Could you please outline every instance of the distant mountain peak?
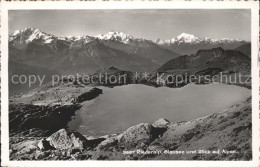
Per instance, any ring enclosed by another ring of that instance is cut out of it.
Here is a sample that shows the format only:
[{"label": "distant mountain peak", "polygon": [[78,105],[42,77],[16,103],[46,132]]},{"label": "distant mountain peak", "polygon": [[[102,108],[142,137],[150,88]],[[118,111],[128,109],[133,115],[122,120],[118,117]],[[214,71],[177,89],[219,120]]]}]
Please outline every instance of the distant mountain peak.
[{"label": "distant mountain peak", "polygon": [[196,38],[194,35],[185,33],[181,33],[181,34],[177,36],[177,39],[186,38],[193,38],[191,39]]},{"label": "distant mountain peak", "polygon": [[176,37],[175,37],[171,39],[162,41],[163,40],[158,40],[158,39],[154,41],[156,44],[162,45],[167,44],[165,45],[178,44],[184,43],[191,44],[189,43],[197,44],[202,43],[213,44],[224,43],[241,42],[245,42],[245,41],[237,39],[231,39],[227,38],[219,39],[203,37],[196,37],[195,35],[186,33],[181,33],[181,34]]},{"label": "distant mountain peak", "polygon": [[164,40],[163,42],[160,38],[157,38],[155,41],[155,43],[159,44],[163,44]]},{"label": "distant mountain peak", "polygon": [[131,39],[134,39],[134,37],[128,34],[126,34],[122,32],[111,31],[105,34],[100,34],[96,36],[98,38],[102,40],[114,40],[126,43]]},{"label": "distant mountain peak", "polygon": [[113,66],[106,66],[108,67],[101,68],[101,69],[96,72],[99,73],[108,73],[108,74],[121,72],[122,70],[119,69]]},{"label": "distant mountain peak", "polygon": [[17,38],[22,39],[27,43],[31,42],[36,39],[41,39],[45,42],[43,43],[50,43],[52,42],[54,38],[57,38],[54,36],[46,33],[41,30],[35,28],[29,27],[27,27],[22,30],[15,30],[14,32],[9,39],[9,41],[11,41]]},{"label": "distant mountain peak", "polygon": [[27,27],[22,30],[25,31],[32,30],[30,31],[38,30],[38,29],[31,27]]},{"label": "distant mountain peak", "polygon": [[119,69],[113,66],[109,66],[105,68],[103,69],[105,70],[119,70]]},{"label": "distant mountain peak", "polygon": [[28,27],[26,28],[25,28],[21,31],[19,32],[23,33],[34,34],[43,35],[47,35],[52,36],[48,34],[39,29],[37,29],[32,27]]},{"label": "distant mountain peak", "polygon": [[15,36],[21,33],[21,31],[19,30],[15,30],[13,34],[10,36]]},{"label": "distant mountain peak", "polygon": [[27,27],[22,30],[15,30],[13,34],[10,36],[15,36],[20,34],[21,33],[29,32],[33,32],[37,29],[31,27]]},{"label": "distant mountain peak", "polygon": [[180,35],[175,38],[179,41],[182,41],[188,43],[193,42],[199,39],[200,38],[193,36],[195,35],[185,33],[181,33]]},{"label": "distant mountain peak", "polygon": [[110,31],[106,34],[120,35],[121,36],[127,35],[125,36],[131,36],[131,35],[123,33],[124,32],[118,31]]},{"label": "distant mountain peak", "polygon": [[81,41],[85,43],[88,43],[92,41],[95,41],[96,38],[91,36],[86,35],[84,36],[75,36],[77,37],[73,36],[68,36],[67,39],[71,41],[75,41],[73,42],[77,41]]}]

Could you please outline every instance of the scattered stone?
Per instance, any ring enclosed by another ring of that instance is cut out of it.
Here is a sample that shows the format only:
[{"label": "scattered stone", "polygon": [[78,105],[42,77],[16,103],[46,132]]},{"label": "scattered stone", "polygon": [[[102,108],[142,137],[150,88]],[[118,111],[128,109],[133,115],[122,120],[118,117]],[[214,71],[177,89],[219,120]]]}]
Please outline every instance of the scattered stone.
[{"label": "scattered stone", "polygon": [[138,157],[134,155],[129,155],[124,159],[127,160],[138,160]]},{"label": "scattered stone", "polygon": [[117,145],[118,141],[117,139],[113,138],[109,138],[105,140],[100,143],[97,148],[99,150],[107,150],[111,149],[112,146],[112,149]]},{"label": "scattered stone", "polygon": [[71,154],[77,154],[81,151],[80,150],[76,148],[77,149],[71,149]]},{"label": "scattered stone", "polygon": [[68,149],[66,153],[66,154],[69,158],[71,155],[71,149]]},{"label": "scattered stone", "polygon": [[83,149],[85,148],[87,143],[87,139],[83,136],[80,134],[76,132],[68,132],[67,130],[63,129],[60,130],[53,134],[45,140],[49,141],[50,145],[55,148],[58,149],[69,149],[74,148]]},{"label": "scattered stone", "polygon": [[151,145],[153,146],[149,146],[148,149],[148,150],[153,151],[162,151],[162,152],[166,149],[162,146],[156,145]]},{"label": "scattered stone", "polygon": [[158,128],[167,128],[170,122],[167,120],[163,118],[158,119],[160,120],[155,121],[152,125],[153,127]]},{"label": "scattered stone", "polygon": [[29,154],[33,152],[37,149],[37,147],[33,145],[29,145],[25,147],[19,151],[21,154],[26,154],[24,153]]},{"label": "scattered stone", "polygon": [[61,155],[64,156],[66,156],[66,152],[64,151],[62,151]]},{"label": "scattered stone", "polygon": [[59,156],[55,156],[54,155],[53,160],[59,160]]},{"label": "scattered stone", "polygon": [[98,160],[103,160],[110,159],[106,156],[100,155],[97,159]]},{"label": "scattered stone", "polygon": [[37,150],[35,154],[35,159],[43,159],[47,157],[52,153],[48,152],[44,152]]},{"label": "scattered stone", "polygon": [[152,129],[153,131],[153,126],[147,123],[143,123],[136,125],[129,128],[123,133],[119,140],[119,145],[124,147],[127,148],[132,148],[137,146],[141,144],[142,143],[146,144],[146,145],[152,142],[153,138]]},{"label": "scattered stone", "polygon": [[[191,121],[171,123],[165,119],[160,119],[152,124],[143,123],[130,127],[124,132],[118,135],[107,135],[99,137],[83,136],[76,132],[72,132],[62,129],[53,134],[46,139],[42,137],[34,136],[33,137],[23,136],[30,133],[32,129],[15,136],[10,137],[10,160],[75,160],[100,159],[123,160],[127,159],[131,160],[156,159],[174,159],[178,160],[189,159],[217,160],[221,159],[230,160],[248,160],[252,159],[250,143],[252,129],[251,118],[251,103],[245,102],[240,106],[236,105],[223,113],[217,113],[217,117],[205,117]],[[183,155],[166,156],[162,154],[143,155],[129,154],[122,154],[122,150],[126,150],[130,151],[139,149],[145,151],[163,151],[168,150],[173,151],[178,149],[185,150],[194,150],[202,147],[211,150],[217,148],[220,146],[228,150],[236,150],[242,153],[240,154],[215,155],[207,156],[195,155],[191,154]],[[209,138],[211,142],[206,142],[205,137]],[[220,124],[220,120],[226,120]],[[55,150],[48,149],[49,146]],[[215,148],[212,147],[212,141],[214,145]],[[244,115],[245,111],[249,114]],[[233,141],[231,142],[222,142],[224,141]],[[237,112],[241,112],[239,115]],[[241,154],[245,152],[247,154]]]}]

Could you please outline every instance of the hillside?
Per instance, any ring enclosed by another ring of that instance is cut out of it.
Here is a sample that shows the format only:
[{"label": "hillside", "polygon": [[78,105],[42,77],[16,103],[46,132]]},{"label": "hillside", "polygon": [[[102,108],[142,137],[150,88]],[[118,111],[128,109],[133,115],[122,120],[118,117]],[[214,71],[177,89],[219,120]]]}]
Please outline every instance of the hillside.
[{"label": "hillside", "polygon": [[235,50],[239,51],[251,58],[251,43],[247,43],[247,44],[242,45],[236,48]]},{"label": "hillside", "polygon": [[220,71],[234,71],[232,72],[245,71],[250,72],[250,58],[249,58],[241,52],[233,50],[225,50],[221,48],[214,48],[212,49],[204,50],[200,50],[195,54],[188,56],[181,56],[177,58],[171,60],[167,62],[159,68],[157,70],[158,72],[162,72],[178,70],[187,70],[194,74],[199,71],[209,68],[218,68],[222,70]]},{"label": "hillside", "polygon": [[[131,127],[122,133],[103,136],[98,137],[84,136],[74,131],[66,130],[66,122],[70,116],[79,104],[72,106],[53,106],[51,110],[42,106],[40,111],[24,119],[19,119],[26,115],[29,110],[38,110],[36,106],[25,105],[20,107],[19,118],[17,116],[16,121],[11,121],[10,152],[10,158],[20,160],[82,160],[88,160],[92,159],[97,160],[143,160],[150,159],[173,160],[248,160],[252,159],[252,149],[251,136],[252,132],[251,115],[251,98],[250,98],[238,104],[230,107],[220,112],[208,116],[193,120],[184,122],[170,122],[165,119],[160,119],[152,124],[146,123],[141,123]],[[18,112],[18,108],[12,105],[10,114],[11,120],[14,120],[14,112]],[[14,123],[19,123],[20,130],[14,129]],[[49,122],[52,120],[47,118],[55,118],[55,122]],[[63,114],[57,117],[58,112]],[[50,123],[52,128],[49,127]]]}]

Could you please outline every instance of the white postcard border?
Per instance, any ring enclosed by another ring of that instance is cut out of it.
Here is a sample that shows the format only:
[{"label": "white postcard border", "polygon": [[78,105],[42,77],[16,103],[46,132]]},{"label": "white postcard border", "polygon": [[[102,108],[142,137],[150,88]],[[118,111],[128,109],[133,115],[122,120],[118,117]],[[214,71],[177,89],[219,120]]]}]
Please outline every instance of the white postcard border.
[{"label": "white postcard border", "polygon": [[[183,167],[188,166],[196,167],[201,167],[205,166],[210,167],[220,166],[237,167],[260,167],[259,158],[259,81],[258,57],[259,25],[259,5],[257,1],[251,1],[247,2],[243,1],[159,1],[155,2],[143,1],[118,1],[120,2],[112,1],[72,1],[68,2],[64,1],[58,1],[50,2],[52,1],[22,2],[7,2],[3,1],[1,5],[1,75],[2,76],[1,83],[1,138],[2,148],[1,159],[2,166],[49,166],[47,167],[56,166],[105,166],[109,167],[122,166],[135,166],[139,165],[143,167],[160,166],[179,166]],[[89,9],[251,9],[251,26],[252,62],[252,126],[252,141],[253,161],[182,161],[178,160],[166,161],[165,160],[161,161],[148,160],[144,161],[96,161],[92,160],[80,161],[9,161],[9,146],[8,103],[8,25],[8,10],[24,10],[26,9],[30,10],[41,9]]]}]

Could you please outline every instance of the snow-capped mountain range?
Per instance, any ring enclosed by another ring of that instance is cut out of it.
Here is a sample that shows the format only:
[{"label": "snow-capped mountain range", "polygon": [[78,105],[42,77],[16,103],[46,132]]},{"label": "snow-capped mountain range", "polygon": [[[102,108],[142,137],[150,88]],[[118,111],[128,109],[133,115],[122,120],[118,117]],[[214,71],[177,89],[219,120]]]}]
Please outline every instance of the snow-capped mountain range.
[{"label": "snow-capped mountain range", "polygon": [[13,34],[9,36],[9,60],[15,63],[20,63],[24,65],[34,66],[45,69],[57,71],[63,74],[74,74],[78,72],[83,73],[91,73],[103,68],[110,66],[113,66],[123,70],[132,71],[140,71],[151,72],[155,70],[166,62],[182,55],[188,55],[195,54],[196,51],[221,47],[225,50],[235,49],[249,43],[243,40],[223,39],[220,40],[207,38],[200,38],[189,34],[183,33],[176,37],[166,41],[158,40],[153,41],[142,38],[136,38],[122,32],[109,32],[105,34],[101,34],[96,36],[88,36],[88,35],[73,37],[74,36],[63,37],[59,37],[44,32],[35,28],[26,28],[22,30],[16,30]]},{"label": "snow-capped mountain range", "polygon": [[131,35],[123,33],[124,32],[115,32],[111,31],[105,34],[101,34],[94,36],[96,37],[88,36],[81,36],[73,37],[75,36],[61,37],[57,37],[53,35],[48,34],[38,29],[32,28],[26,28],[22,30],[17,30],[9,37],[9,41],[11,41],[22,35],[25,39],[26,44],[27,43],[34,41],[32,40],[37,40],[41,39],[43,43],[50,43],[54,40],[56,39],[70,41],[83,40],[87,42],[93,40],[97,39],[102,40],[112,40],[120,42],[127,44],[132,40],[133,41],[145,41],[154,42],[155,44],[164,45],[176,44],[184,43],[189,44],[208,43],[220,43],[224,42],[228,43],[233,42],[243,42],[243,40],[235,39],[230,39],[226,38],[222,39],[206,38],[200,38],[190,34],[184,33],[182,33],[176,37],[166,40],[160,40],[159,38],[154,41],[145,39],[143,38],[136,38]]},{"label": "snow-capped mountain range", "polygon": [[132,36],[127,34],[125,34],[122,32],[111,32],[113,31],[109,32],[106,34],[100,34],[95,37],[102,40],[114,40],[119,41],[124,43],[128,43],[130,39],[131,40],[132,40],[136,39]]},{"label": "snow-capped mountain range", "polygon": [[241,41],[241,42],[244,40],[234,39],[230,39],[226,38],[222,39],[208,38],[200,38],[190,34],[184,33],[182,33],[176,37],[169,40],[165,40],[163,41],[159,39],[158,39],[154,42],[161,45],[166,44],[167,44],[182,43],[186,43],[195,44],[203,42],[206,43],[213,43],[211,44],[218,43],[227,42]]},{"label": "snow-capped mountain range", "polygon": [[26,64],[32,66],[38,66],[47,69],[55,70],[61,73],[74,74],[78,72],[83,73],[91,73],[108,66],[115,66],[118,68],[131,71],[153,71],[160,65],[169,60],[180,55],[163,48],[151,41],[143,39],[138,39],[120,32],[110,32],[103,35],[99,35],[95,37],[91,36],[63,37],[58,37],[44,32],[38,29],[32,28],[26,28],[24,29],[15,31],[9,38],[9,56],[11,61]]}]

